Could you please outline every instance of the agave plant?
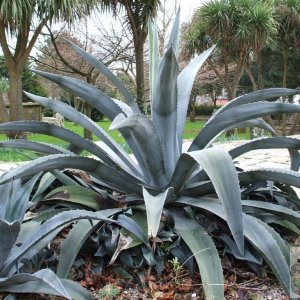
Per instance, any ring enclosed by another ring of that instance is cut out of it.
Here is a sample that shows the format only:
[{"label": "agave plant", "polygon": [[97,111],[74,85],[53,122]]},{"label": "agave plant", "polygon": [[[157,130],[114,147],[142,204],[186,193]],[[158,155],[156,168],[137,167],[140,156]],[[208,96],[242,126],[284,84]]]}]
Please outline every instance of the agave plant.
[{"label": "agave plant", "polygon": [[[255,266],[261,265],[264,259],[288,294],[290,290],[289,253],[287,245],[274,228],[279,224],[297,232],[300,225],[299,200],[291,186],[300,187],[299,174],[299,153],[300,141],[293,138],[277,137],[273,128],[260,118],[267,115],[300,112],[300,106],[274,102],[279,97],[297,95],[298,90],[276,88],[254,92],[234,99],[213,115],[191,144],[186,152],[182,151],[184,127],[191,89],[198,70],[212,51],[212,47],[197,57],[179,73],[178,60],[178,34],[179,14],[177,14],[166,53],[160,59],[154,25],[150,27],[150,63],[151,117],[141,114],[133,98],[118,79],[99,61],[70,42],[66,43],[118,87],[125,101],[113,100],[96,88],[78,79],[37,71],[36,73],[56,83],[87,102],[109,118],[112,122],[110,130],[118,129],[131,149],[131,156],[97,124],[67,104],[27,93],[28,97],[36,102],[57,112],[87,129],[99,138],[101,142],[93,143],[66,129],[42,122],[30,121],[11,122],[0,125],[0,131],[22,131],[46,134],[65,140],[70,144],[67,149],[25,141],[2,142],[2,146],[32,149],[46,155],[2,175],[0,182],[5,183],[13,178],[26,180],[36,173],[53,170],[62,176],[68,176],[72,183],[60,189],[68,192],[72,185],[78,188],[90,189],[102,197],[101,213],[112,216],[108,219],[97,219],[93,212],[80,213],[82,219],[75,225],[63,244],[57,274],[61,277],[66,277],[80,248],[92,231],[105,221],[111,221],[110,234],[104,234],[115,248],[110,249],[111,263],[118,257],[125,263],[135,266],[144,264],[134,261],[131,251],[138,248],[144,262],[160,270],[163,254],[159,243],[167,240],[171,251],[192,270],[191,257],[195,258],[200,272],[206,299],[224,299],[224,282],[222,268],[217,247],[224,245],[230,254]],[[246,152],[263,148],[288,148],[291,158],[291,169],[261,169],[245,171],[235,167],[233,160]],[[270,137],[251,141],[228,152],[221,147],[213,147],[213,142],[223,131],[233,128],[251,126],[259,127],[271,132]],[[83,150],[90,152],[95,158],[79,156]],[[69,215],[65,215],[65,223],[75,221]],[[111,210],[116,204],[124,209]],[[61,173],[57,170],[67,170],[76,171]],[[85,176],[78,176],[78,172],[86,172]],[[115,197],[113,192],[118,192],[120,197]]]}]

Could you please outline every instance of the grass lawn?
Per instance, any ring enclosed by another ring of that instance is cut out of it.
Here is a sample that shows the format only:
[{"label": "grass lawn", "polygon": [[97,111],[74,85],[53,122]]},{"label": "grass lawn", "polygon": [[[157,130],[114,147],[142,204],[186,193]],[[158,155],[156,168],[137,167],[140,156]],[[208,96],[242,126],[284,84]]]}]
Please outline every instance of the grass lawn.
[{"label": "grass lawn", "polygon": [[[0,161],[23,161],[32,158],[36,157],[33,153],[29,151],[10,149],[5,149],[1,148],[0,151]],[[202,120],[197,120],[193,123],[187,120],[185,126],[184,139],[194,139],[206,122]],[[64,147],[67,147],[67,143],[59,139],[44,135],[38,134],[28,134],[28,140],[47,143],[54,144]],[[119,143],[125,146],[125,142],[123,138],[117,130],[111,131],[107,131],[111,123],[109,120],[105,119],[102,121],[98,122],[99,126],[100,126],[109,133],[111,137],[115,139]],[[81,126],[77,125],[72,122],[65,122],[65,128],[70,130],[82,136],[83,136],[83,129]],[[234,138],[237,139],[249,139],[249,131],[245,134],[236,134]],[[0,141],[6,140],[6,134],[0,134]],[[224,140],[226,136],[222,135],[219,139]],[[95,135],[93,137],[94,141],[98,140]]]}]

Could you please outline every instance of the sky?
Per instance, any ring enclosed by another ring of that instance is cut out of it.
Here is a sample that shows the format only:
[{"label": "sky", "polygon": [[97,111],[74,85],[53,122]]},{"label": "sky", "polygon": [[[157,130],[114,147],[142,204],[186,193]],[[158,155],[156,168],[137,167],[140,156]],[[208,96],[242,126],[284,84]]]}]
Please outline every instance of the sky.
[{"label": "sky", "polygon": [[[179,5],[180,3],[181,11],[181,22],[185,22],[189,20],[189,19],[192,15],[195,9],[202,5],[204,3],[208,1],[204,0],[178,0]],[[175,1],[173,0],[167,0],[168,4],[171,5]]]}]

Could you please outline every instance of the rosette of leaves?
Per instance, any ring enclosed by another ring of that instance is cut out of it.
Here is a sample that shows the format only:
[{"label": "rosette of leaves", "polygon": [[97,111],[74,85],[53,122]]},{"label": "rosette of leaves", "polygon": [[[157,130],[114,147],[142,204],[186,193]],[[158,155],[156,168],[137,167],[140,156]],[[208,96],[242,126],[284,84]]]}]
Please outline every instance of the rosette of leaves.
[{"label": "rosette of leaves", "polygon": [[[224,293],[222,268],[217,248],[224,244],[227,251],[237,258],[248,262],[253,266],[261,266],[263,259],[269,266],[287,293],[290,289],[290,275],[288,263],[288,247],[275,229],[277,224],[299,233],[299,200],[292,187],[300,187],[299,174],[299,140],[292,138],[278,137],[273,129],[261,117],[282,113],[300,113],[300,106],[274,102],[276,98],[297,95],[299,90],[274,88],[255,92],[234,99],[213,115],[191,144],[186,153],[182,151],[184,127],[191,89],[198,70],[212,51],[213,47],[198,56],[180,72],[178,65],[178,37],[179,13],[172,30],[167,50],[163,57],[159,57],[155,26],[149,26],[150,60],[151,116],[141,114],[134,99],[117,78],[99,61],[66,40],[68,45],[115,84],[124,98],[124,102],[110,98],[102,92],[89,84],[73,78],[37,71],[38,74],[56,83],[89,103],[112,121],[110,129],[119,131],[131,149],[132,155],[127,153],[97,124],[67,104],[26,93],[28,97],[40,104],[57,112],[87,129],[99,138],[101,142],[93,143],[63,128],[40,122],[26,121],[12,122],[0,125],[0,131],[24,131],[51,135],[69,142],[68,149],[54,148],[50,145],[21,141],[2,142],[2,146],[11,146],[34,150],[46,155],[1,176],[1,183],[19,177],[24,180],[37,173],[51,170],[75,170],[69,177],[78,188],[90,189],[103,197],[103,189],[108,192],[97,209],[111,208],[117,205],[122,207],[126,216],[126,229],[119,229],[124,223],[120,215],[117,223],[101,233],[98,255],[110,253],[112,263],[118,256],[123,263],[136,267],[143,266],[145,262],[161,270],[164,253],[161,243],[167,242],[170,252],[176,254],[180,260],[192,270],[192,256],[198,265],[205,294],[208,299],[223,299]],[[288,148],[291,158],[291,169],[261,169],[245,171],[235,167],[233,160],[246,152],[263,148]],[[80,247],[99,223],[83,220],[76,224],[64,242],[57,273],[64,278],[70,269]],[[221,147],[213,147],[212,143],[224,130],[250,126],[260,127],[270,132],[272,137],[255,140],[227,152]],[[90,152],[97,159],[79,156],[83,150]],[[64,186],[63,190],[68,191],[69,186]],[[68,252],[71,244],[73,252]],[[79,172],[85,172],[85,177]],[[64,175],[71,174],[65,171]]]}]

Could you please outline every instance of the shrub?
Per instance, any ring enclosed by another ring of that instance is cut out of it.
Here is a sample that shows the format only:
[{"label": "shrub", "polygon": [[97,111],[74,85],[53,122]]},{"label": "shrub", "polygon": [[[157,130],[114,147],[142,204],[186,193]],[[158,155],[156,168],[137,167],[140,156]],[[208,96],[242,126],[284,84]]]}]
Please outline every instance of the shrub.
[{"label": "shrub", "polygon": [[213,105],[199,104],[198,103],[195,107],[195,111],[197,116],[203,115],[204,116],[211,116],[213,113],[215,109],[217,110],[218,109],[222,107],[220,106],[218,106],[215,108]]},{"label": "shrub", "polygon": [[[224,282],[218,247],[225,245],[225,250],[235,257],[257,267],[264,261],[268,264],[287,293],[290,289],[289,254],[287,245],[271,225],[278,224],[298,231],[300,225],[299,200],[291,186],[300,187],[299,176],[299,151],[300,142],[296,139],[276,136],[252,141],[227,152],[222,147],[210,147],[215,138],[225,130],[238,127],[258,126],[276,135],[272,128],[260,118],[269,114],[300,112],[300,105],[271,102],[275,97],[299,94],[299,90],[283,89],[271,89],[254,92],[234,99],[215,113],[194,140],[186,153],[182,153],[182,138],[191,89],[198,70],[212,51],[214,46],[198,56],[178,74],[178,31],[179,15],[177,15],[167,51],[160,60],[154,29],[150,26],[150,58],[151,118],[141,114],[136,103],[130,94],[112,73],[99,61],[72,43],[66,43],[117,86],[127,103],[112,99],[94,87],[76,79],[38,71],[38,74],[58,84],[86,101],[112,120],[111,130],[118,129],[126,140],[133,153],[134,159],[130,156],[95,123],[67,104],[26,93],[28,97],[42,105],[48,107],[91,131],[100,138],[101,142],[95,144],[63,128],[41,122],[23,121],[0,124],[0,131],[24,131],[48,134],[63,139],[69,143],[68,149],[24,141],[12,141],[6,146],[16,146],[41,152],[47,155],[14,169],[0,178],[2,183],[19,178],[26,180],[36,173],[51,171],[62,183],[62,187],[45,197],[41,194],[35,199],[40,203],[53,200],[81,205],[101,212],[70,211],[61,213],[43,224],[38,230],[49,228],[59,220],[64,220],[60,226],[78,220],[63,243],[57,273],[61,277],[66,277],[80,248],[92,232],[98,258],[103,264],[107,256],[112,264],[117,258],[127,267],[137,269],[150,265],[160,274],[164,265],[164,241],[170,244],[169,251],[178,257],[179,261],[193,271],[192,256],[197,263],[207,299],[224,299]],[[233,159],[249,151],[263,148],[288,148],[291,156],[291,170],[267,169],[244,171],[234,166]],[[99,159],[79,156],[84,149]]]}]

